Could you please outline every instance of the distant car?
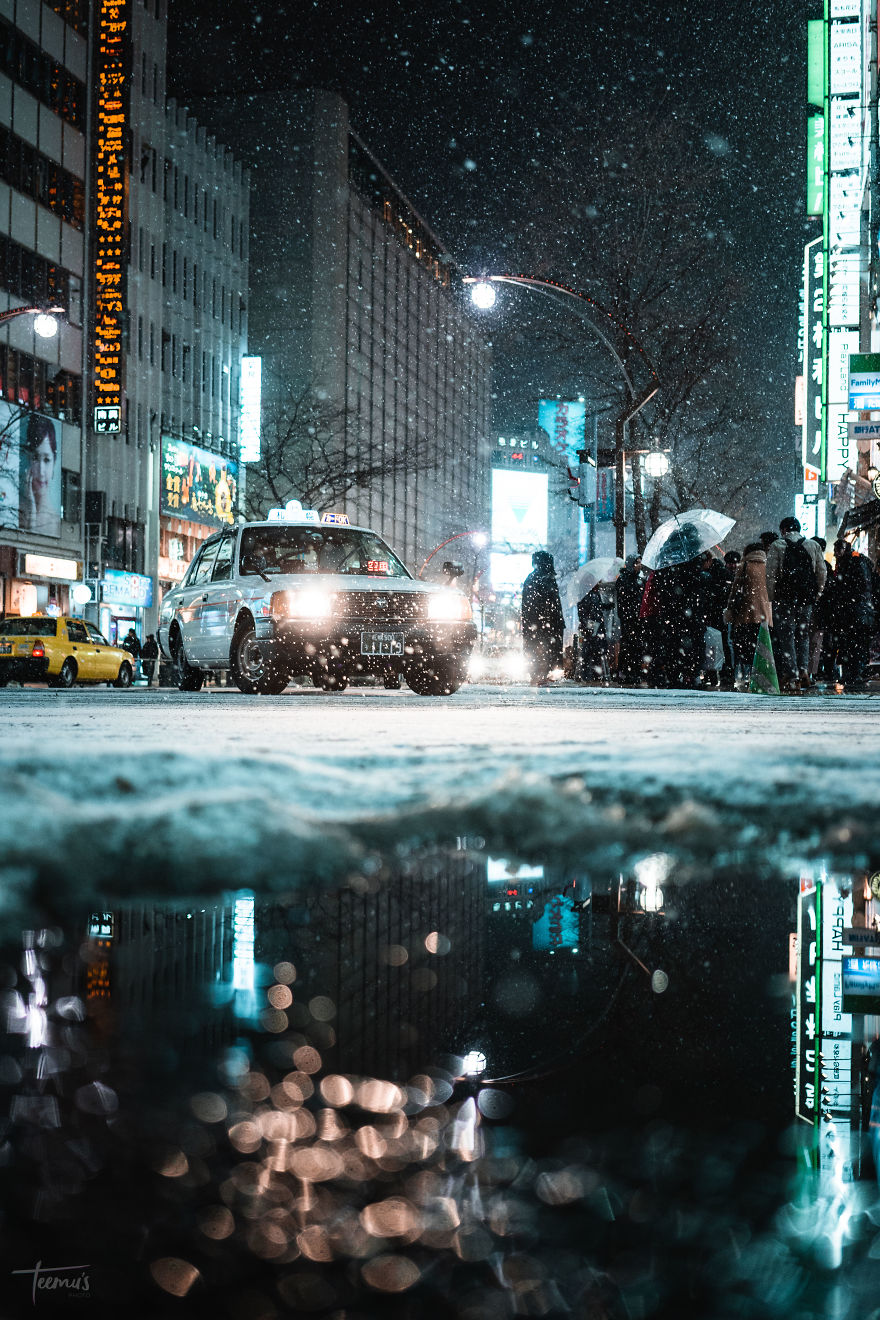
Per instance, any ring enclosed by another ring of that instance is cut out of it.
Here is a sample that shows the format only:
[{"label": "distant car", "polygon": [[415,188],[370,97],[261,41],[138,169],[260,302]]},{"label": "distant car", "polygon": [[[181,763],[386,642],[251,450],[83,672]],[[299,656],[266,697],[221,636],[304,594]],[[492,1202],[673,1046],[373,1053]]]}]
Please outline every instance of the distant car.
[{"label": "distant car", "polygon": [[420,695],[450,695],[463,684],[476,635],[469,598],[455,589],[415,579],[379,535],[368,528],[350,525],[344,514],[317,514],[292,502],[283,510],[273,510],[267,520],[220,530],[203,544],[180,585],[166,594],[160,612],[158,639],[163,653],[174,662],[181,690],[197,691],[208,671],[228,671],[241,691],[248,693],[280,693],[294,676],[307,677],[327,691],[342,691],[352,677],[368,674],[380,675],[388,688],[400,687],[402,679]]},{"label": "distant car", "polygon": [[110,645],[94,625],[80,618],[38,616],[0,618],[0,687],[4,687],[12,680],[27,682],[45,682],[54,687],[69,688],[79,683],[108,683],[120,688],[130,688],[133,678],[132,656],[124,649]]}]

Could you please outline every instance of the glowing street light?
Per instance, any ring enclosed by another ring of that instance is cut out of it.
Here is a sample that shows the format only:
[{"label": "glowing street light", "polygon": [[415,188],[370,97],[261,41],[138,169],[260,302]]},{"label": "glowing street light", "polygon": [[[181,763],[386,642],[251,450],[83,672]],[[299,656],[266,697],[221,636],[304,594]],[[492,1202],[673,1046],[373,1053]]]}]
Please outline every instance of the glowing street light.
[{"label": "glowing street light", "polygon": [[472,283],[470,293],[471,299],[475,306],[482,310],[489,310],[495,305],[497,294],[494,286],[489,280],[478,280]]},{"label": "glowing street light", "polygon": [[33,328],[35,333],[40,337],[46,339],[54,337],[58,332],[58,322],[57,317],[64,314],[64,309],[59,306],[38,307],[30,306],[11,308],[0,313],[0,325],[23,315],[32,315],[34,319]]},{"label": "glowing street light", "polygon": [[658,478],[664,476],[668,471],[670,466],[668,457],[666,453],[662,451],[649,451],[644,458],[644,467],[647,474],[653,478]]},{"label": "glowing street light", "polygon": [[58,323],[56,317],[48,313],[41,312],[35,316],[33,325],[34,331],[41,338],[49,339],[55,336],[58,332]]}]

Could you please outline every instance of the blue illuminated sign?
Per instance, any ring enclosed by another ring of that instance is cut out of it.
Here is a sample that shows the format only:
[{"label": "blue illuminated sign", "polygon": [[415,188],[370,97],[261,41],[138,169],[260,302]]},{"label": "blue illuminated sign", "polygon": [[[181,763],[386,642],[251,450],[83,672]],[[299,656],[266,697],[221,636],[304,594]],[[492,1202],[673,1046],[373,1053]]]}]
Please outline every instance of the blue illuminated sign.
[{"label": "blue illuminated sign", "polygon": [[117,570],[107,569],[102,584],[102,602],[145,608],[151,608],[153,601],[153,580],[151,576]]},{"label": "blue illuminated sign", "polygon": [[539,400],[538,424],[549,436],[552,446],[573,466],[577,466],[577,451],[585,447],[586,402],[577,401]]}]

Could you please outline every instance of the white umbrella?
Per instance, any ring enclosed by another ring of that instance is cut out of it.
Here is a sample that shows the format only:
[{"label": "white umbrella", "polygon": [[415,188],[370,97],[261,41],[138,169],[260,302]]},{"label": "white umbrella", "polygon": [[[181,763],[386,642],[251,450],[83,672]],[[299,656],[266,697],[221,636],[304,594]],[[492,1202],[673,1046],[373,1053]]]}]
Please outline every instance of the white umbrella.
[{"label": "white umbrella", "polygon": [[735,520],[712,509],[696,508],[674,515],[668,519],[654,532],[641,556],[642,562],[647,568],[655,570],[686,562],[722,541],[735,525]]},{"label": "white umbrella", "polygon": [[566,584],[566,603],[570,606],[576,606],[599,583],[612,583],[616,581],[625,562],[621,557],[598,557],[587,562],[570,575]]}]

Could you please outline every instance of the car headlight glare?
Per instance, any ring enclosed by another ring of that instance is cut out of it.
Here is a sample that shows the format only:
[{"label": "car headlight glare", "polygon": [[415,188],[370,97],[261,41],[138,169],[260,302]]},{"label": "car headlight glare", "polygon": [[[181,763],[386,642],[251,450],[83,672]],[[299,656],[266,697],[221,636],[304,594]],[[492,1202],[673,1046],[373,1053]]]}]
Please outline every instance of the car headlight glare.
[{"label": "car headlight glare", "polygon": [[328,593],[319,589],[309,589],[274,592],[271,601],[271,614],[301,619],[325,619],[331,615],[333,607],[333,597]]},{"label": "car headlight glare", "polygon": [[434,621],[455,622],[470,621],[472,616],[470,602],[461,592],[443,591],[431,595],[429,599],[428,612],[429,619]]}]

